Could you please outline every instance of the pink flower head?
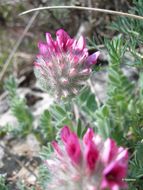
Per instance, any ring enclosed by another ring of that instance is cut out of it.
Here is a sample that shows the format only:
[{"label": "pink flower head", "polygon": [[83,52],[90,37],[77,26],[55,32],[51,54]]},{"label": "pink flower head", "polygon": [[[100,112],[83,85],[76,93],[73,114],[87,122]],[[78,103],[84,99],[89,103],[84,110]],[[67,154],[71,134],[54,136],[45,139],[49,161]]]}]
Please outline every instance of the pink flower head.
[{"label": "pink flower head", "polygon": [[44,88],[51,92],[55,92],[53,94],[60,98],[63,97],[71,96],[77,94],[83,85],[84,81],[88,79],[92,71],[91,68],[94,63],[95,65],[99,56],[99,52],[97,52],[89,56],[88,53],[86,46],[85,38],[82,36],[77,40],[73,38],[70,37],[63,29],[59,29],[56,33],[56,40],[53,40],[52,37],[50,33],[46,33],[46,42],[40,42],[38,43],[39,53],[36,60],[34,64],[35,66],[35,74]]},{"label": "pink flower head", "polygon": [[[79,190],[83,189],[90,190],[103,190],[107,189],[112,190],[118,190],[122,188],[127,188],[127,184],[122,180],[127,176],[128,155],[128,151],[122,147],[118,147],[115,141],[111,139],[107,139],[105,142],[97,135],[95,135],[93,129],[89,128],[82,139],[79,139],[75,133],[70,130],[68,126],[64,126],[61,131],[61,142],[59,145],[56,141],[52,142],[52,145],[56,153],[57,154],[51,154],[51,158],[46,161],[48,169],[51,174],[51,180],[48,186],[48,190],[52,189],[56,190],[63,189]],[[61,46],[65,48],[67,46]]]}]

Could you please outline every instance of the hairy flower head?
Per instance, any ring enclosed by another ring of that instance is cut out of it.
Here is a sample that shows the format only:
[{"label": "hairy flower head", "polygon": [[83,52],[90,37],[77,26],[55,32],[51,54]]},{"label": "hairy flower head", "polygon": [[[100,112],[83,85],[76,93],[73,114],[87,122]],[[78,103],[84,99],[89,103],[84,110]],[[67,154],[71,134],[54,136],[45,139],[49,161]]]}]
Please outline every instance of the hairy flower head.
[{"label": "hairy flower head", "polygon": [[109,138],[104,142],[99,136],[94,134],[93,130],[90,127],[85,134],[82,140],[79,139],[75,133],[70,130],[66,125],[61,131],[61,142],[57,143],[56,141],[51,142],[54,149],[54,153],[51,153],[50,159],[47,159],[45,163],[49,170],[50,176],[50,180],[47,185],[47,190],[95,190],[118,190],[122,188],[127,188],[127,184],[123,180],[127,174],[128,156],[128,152],[125,148],[117,146],[115,141]]},{"label": "hairy flower head", "polygon": [[45,89],[50,93],[58,98],[72,96],[78,93],[84,83],[89,77],[91,73],[91,69],[92,65],[96,63],[99,56],[99,51],[89,56],[84,37],[82,36],[77,40],[70,37],[63,29],[59,29],[56,33],[56,40],[53,40],[50,33],[46,33],[46,42],[38,42],[39,53],[36,60],[34,64],[35,66],[35,74],[37,78],[40,82],[44,89]]}]

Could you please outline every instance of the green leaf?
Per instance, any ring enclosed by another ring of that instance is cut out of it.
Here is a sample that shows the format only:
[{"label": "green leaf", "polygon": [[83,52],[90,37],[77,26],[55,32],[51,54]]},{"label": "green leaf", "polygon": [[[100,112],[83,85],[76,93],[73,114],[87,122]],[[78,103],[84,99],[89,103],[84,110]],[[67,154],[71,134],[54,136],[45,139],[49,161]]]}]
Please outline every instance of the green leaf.
[{"label": "green leaf", "polygon": [[40,119],[40,125],[43,129],[44,127],[45,132],[47,129],[47,131],[52,127],[51,122],[51,116],[49,111],[47,110],[45,110],[41,116]]},{"label": "green leaf", "polygon": [[90,87],[87,87],[83,89],[78,97],[77,96],[76,102],[79,108],[79,111],[83,113],[82,114],[86,117],[87,121],[91,122],[95,120],[95,112],[98,108],[97,102],[96,101],[96,97],[94,93],[92,93]]},{"label": "green leaf", "polygon": [[97,104],[95,99],[95,95],[94,94],[90,94],[87,100],[87,104],[86,102],[87,107],[91,112],[95,112],[97,108]]},{"label": "green leaf", "polygon": [[68,126],[72,127],[72,119],[71,121],[72,117],[71,119],[72,115],[71,112],[66,109],[64,103],[63,105],[59,105],[56,104],[52,105],[49,109],[52,119],[52,120],[54,127],[59,128],[63,127],[65,125],[70,125]]},{"label": "green leaf", "polygon": [[35,130],[34,131],[35,134],[37,138],[42,144],[46,144],[46,143],[51,141],[54,140],[56,134],[54,133],[56,132],[55,128],[52,124],[52,118],[50,113],[49,110],[46,110],[41,114],[39,122],[39,127]]},{"label": "green leaf", "polygon": [[82,123],[80,119],[78,119],[77,129],[77,133],[78,137],[81,137],[82,133]]}]

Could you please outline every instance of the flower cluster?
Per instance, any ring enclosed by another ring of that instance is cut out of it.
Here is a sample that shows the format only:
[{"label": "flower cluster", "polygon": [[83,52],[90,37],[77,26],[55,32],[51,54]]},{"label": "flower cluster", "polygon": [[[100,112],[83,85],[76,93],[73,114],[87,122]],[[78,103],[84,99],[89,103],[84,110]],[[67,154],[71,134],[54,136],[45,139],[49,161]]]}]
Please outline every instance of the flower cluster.
[{"label": "flower cluster", "polygon": [[84,83],[89,77],[92,70],[91,69],[92,65],[96,63],[99,55],[99,51],[89,56],[84,37],[82,35],[78,40],[70,38],[70,37],[64,30],[60,29],[56,32],[56,40],[53,40],[50,33],[46,33],[46,42],[39,42],[38,45],[39,49],[39,53],[36,60],[34,64],[35,68],[35,74],[37,78],[40,82],[43,87],[54,95],[59,98],[64,97],[71,96],[77,94],[79,90],[80,90]]},{"label": "flower cluster", "polygon": [[59,144],[55,141],[51,142],[55,152],[51,154],[50,158],[46,160],[46,165],[48,168],[51,175],[50,181],[47,188],[48,190],[52,189],[57,190],[112,190],[118,190],[121,188],[127,188],[127,185],[123,179],[125,178],[127,173],[128,157],[128,152],[125,148],[117,146],[115,141],[109,138],[104,142],[99,136],[94,134],[93,130],[90,127],[87,131],[82,140],[78,139],[77,135],[73,132],[66,126],[61,130],[61,143]]}]

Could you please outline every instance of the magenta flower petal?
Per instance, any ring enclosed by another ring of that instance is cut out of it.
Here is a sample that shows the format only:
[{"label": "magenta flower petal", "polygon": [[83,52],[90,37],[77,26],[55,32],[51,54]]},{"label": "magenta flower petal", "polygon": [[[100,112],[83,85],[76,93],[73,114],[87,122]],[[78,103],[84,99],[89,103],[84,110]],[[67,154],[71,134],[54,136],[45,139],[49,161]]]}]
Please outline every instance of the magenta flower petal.
[{"label": "magenta flower petal", "polygon": [[116,159],[118,161],[122,161],[123,163],[127,163],[128,159],[129,158],[127,149],[122,148],[124,147],[119,147],[118,149],[118,153]]},{"label": "magenta flower petal", "polygon": [[81,156],[81,152],[80,145],[78,138],[76,134],[70,131],[70,130],[66,125],[61,131],[61,138],[64,143],[65,143],[65,147],[68,154],[70,158],[73,162],[74,163],[78,164],[80,160]]},{"label": "magenta flower petal", "polygon": [[56,37],[58,44],[58,45],[62,50],[66,51],[67,46],[66,46],[68,41],[68,44],[71,39],[69,35],[62,29],[59,29],[56,33],[57,39]]},{"label": "magenta flower petal", "polygon": [[45,55],[43,54],[48,54],[48,47],[46,43],[40,42],[38,44],[39,49],[39,53]]},{"label": "magenta flower petal", "polygon": [[62,156],[62,152],[57,142],[56,141],[52,141],[52,143],[51,144],[55,151],[61,156]]},{"label": "magenta flower petal", "polygon": [[76,45],[75,49],[79,51],[82,51],[85,47],[85,39],[82,35],[77,42]]},{"label": "magenta flower petal", "polygon": [[99,154],[95,144],[91,141],[86,145],[85,150],[85,158],[87,166],[87,167],[90,171],[94,171],[95,169],[96,163],[98,159]]},{"label": "magenta flower petal", "polygon": [[91,142],[94,135],[94,132],[92,128],[88,128],[84,136],[83,137],[83,141],[86,145]]},{"label": "magenta flower petal", "polygon": [[71,133],[69,137],[68,136],[68,140],[65,146],[68,154],[71,159],[73,162],[73,163],[78,164],[79,164],[81,157],[81,153],[80,144],[78,138],[75,133]]},{"label": "magenta flower petal", "polygon": [[123,178],[125,178],[127,174],[128,155],[128,151],[127,150],[122,148],[118,148],[118,151],[116,151],[116,157],[114,154],[114,159],[106,166],[103,172],[103,178],[102,183],[101,185],[103,189],[106,188],[111,188],[109,189],[114,190],[116,186],[116,189],[120,189],[120,187],[127,188],[127,186],[126,182],[123,181]]},{"label": "magenta flower petal", "polygon": [[98,58],[100,54],[99,50],[98,52],[94,53],[87,58],[87,65],[90,66],[97,63]]},{"label": "magenta flower petal", "polygon": [[68,126],[64,126],[61,131],[61,138],[64,143],[67,143],[69,137],[71,133],[71,132]]},{"label": "magenta flower petal", "polygon": [[53,39],[52,38],[50,33],[46,33],[46,39],[48,47],[52,49],[51,50],[55,49],[55,43]]},{"label": "magenta flower petal", "polygon": [[104,190],[104,188],[108,188],[112,190],[116,189],[114,188],[120,189],[120,187],[124,188],[128,187],[127,186],[126,182],[123,181],[123,178],[125,178],[127,174],[127,164],[117,162],[113,162],[110,164],[104,169],[103,174],[103,180],[101,186]]},{"label": "magenta flower petal", "polygon": [[111,139],[107,139],[104,143],[104,150],[102,154],[102,159],[105,164],[106,164],[115,158],[118,152],[118,148],[115,141]]}]

